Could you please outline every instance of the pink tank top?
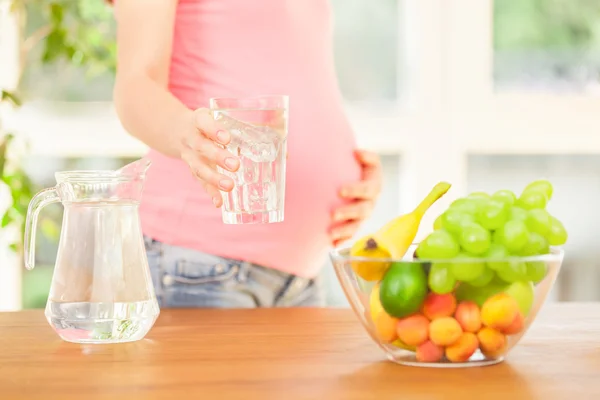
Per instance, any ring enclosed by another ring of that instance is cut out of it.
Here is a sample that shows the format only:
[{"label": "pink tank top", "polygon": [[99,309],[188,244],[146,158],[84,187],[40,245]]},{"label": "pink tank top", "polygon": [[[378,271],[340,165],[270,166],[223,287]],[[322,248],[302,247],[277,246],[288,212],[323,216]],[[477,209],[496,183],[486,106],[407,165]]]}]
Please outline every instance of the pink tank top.
[{"label": "pink tank top", "polygon": [[331,211],[342,202],[338,195],[339,189],[343,184],[360,180],[360,169],[353,155],[355,144],[352,132],[344,113],[335,75],[332,51],[332,14],[327,0],[180,0],[177,8],[170,76],[170,91],[190,108],[209,107],[209,97],[242,97],[269,94],[289,95],[290,101],[285,210],[285,221],[281,223],[249,225],[226,225],[222,222],[220,209],[215,208],[200,184],[191,174],[186,164],[151,150],[149,156],[153,162],[148,174],[141,206],[142,227],[145,234],[159,241],[220,256],[243,260],[306,277],[315,276],[325,262],[330,242],[328,231],[331,221]]}]

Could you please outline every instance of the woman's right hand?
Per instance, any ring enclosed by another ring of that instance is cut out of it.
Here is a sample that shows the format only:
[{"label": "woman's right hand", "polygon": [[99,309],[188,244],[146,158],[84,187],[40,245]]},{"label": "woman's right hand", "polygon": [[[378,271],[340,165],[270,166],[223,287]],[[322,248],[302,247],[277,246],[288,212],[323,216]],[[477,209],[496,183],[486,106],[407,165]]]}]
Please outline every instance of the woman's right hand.
[{"label": "woman's right hand", "polygon": [[220,191],[229,192],[235,187],[233,179],[217,171],[217,165],[228,171],[235,172],[240,168],[240,160],[224,148],[231,140],[230,134],[226,130],[221,128],[213,118],[209,109],[201,108],[192,112],[192,128],[187,130],[180,139],[180,158],[187,163],[195,177],[199,180],[206,191],[212,198],[213,204],[217,207],[222,206],[222,197]]}]

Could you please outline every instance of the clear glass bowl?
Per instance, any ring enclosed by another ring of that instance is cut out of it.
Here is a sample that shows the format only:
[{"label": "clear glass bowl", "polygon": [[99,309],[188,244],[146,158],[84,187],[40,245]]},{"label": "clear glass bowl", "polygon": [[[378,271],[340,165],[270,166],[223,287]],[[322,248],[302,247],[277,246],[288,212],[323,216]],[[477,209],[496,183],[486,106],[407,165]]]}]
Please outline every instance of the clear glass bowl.
[{"label": "clear glass bowl", "polygon": [[[489,365],[501,362],[509,351],[516,345],[532,323],[555,282],[563,260],[563,249],[551,248],[550,254],[528,257],[514,257],[494,260],[477,258],[442,260],[421,260],[414,256],[417,245],[413,244],[402,260],[350,257],[350,247],[334,249],[330,255],[341,286],[355,313],[371,337],[383,350],[389,360],[403,365],[434,367],[464,367]],[[352,264],[367,261],[373,269],[389,267],[382,280],[367,281],[356,274]],[[479,275],[479,279],[468,283],[458,279],[454,282],[444,274],[472,279],[474,273],[483,269],[488,276]]]}]

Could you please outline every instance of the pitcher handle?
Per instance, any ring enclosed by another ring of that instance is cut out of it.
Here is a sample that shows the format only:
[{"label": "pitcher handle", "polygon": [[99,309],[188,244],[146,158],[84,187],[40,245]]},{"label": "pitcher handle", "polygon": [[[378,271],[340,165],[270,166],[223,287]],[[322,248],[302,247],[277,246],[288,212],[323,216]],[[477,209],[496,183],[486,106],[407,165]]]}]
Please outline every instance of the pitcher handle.
[{"label": "pitcher handle", "polygon": [[53,188],[44,189],[36,194],[29,203],[26,219],[24,243],[24,259],[25,265],[28,270],[32,270],[34,268],[35,260],[35,247],[37,226],[39,214],[42,208],[50,204],[61,201],[57,190],[54,186]]}]

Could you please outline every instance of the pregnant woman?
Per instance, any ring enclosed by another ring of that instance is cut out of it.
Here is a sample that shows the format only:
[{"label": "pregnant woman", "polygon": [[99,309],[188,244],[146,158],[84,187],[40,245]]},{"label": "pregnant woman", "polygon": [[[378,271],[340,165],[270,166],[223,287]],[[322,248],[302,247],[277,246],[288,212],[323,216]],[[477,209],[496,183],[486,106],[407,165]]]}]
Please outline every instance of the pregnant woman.
[{"label": "pregnant woman", "polygon": [[[332,49],[332,17],[328,0],[114,0],[114,8],[118,29],[118,69],[114,93],[116,107],[124,129],[150,147],[148,157],[154,162],[148,173],[140,213],[152,277],[160,307],[216,307],[223,308],[323,306],[323,296],[316,277],[325,262],[328,248],[350,238],[372,210],[381,187],[381,170],[378,157],[372,153],[356,149],[353,133],[344,114],[334,69]],[[231,191],[234,181],[216,171],[216,164],[233,172],[239,168],[239,160],[218,145],[229,143],[230,135],[216,124],[207,108],[211,97],[256,97],[264,94],[282,94],[290,97],[287,174],[286,179],[285,221],[271,224],[227,225],[222,222],[220,191]]]}]

